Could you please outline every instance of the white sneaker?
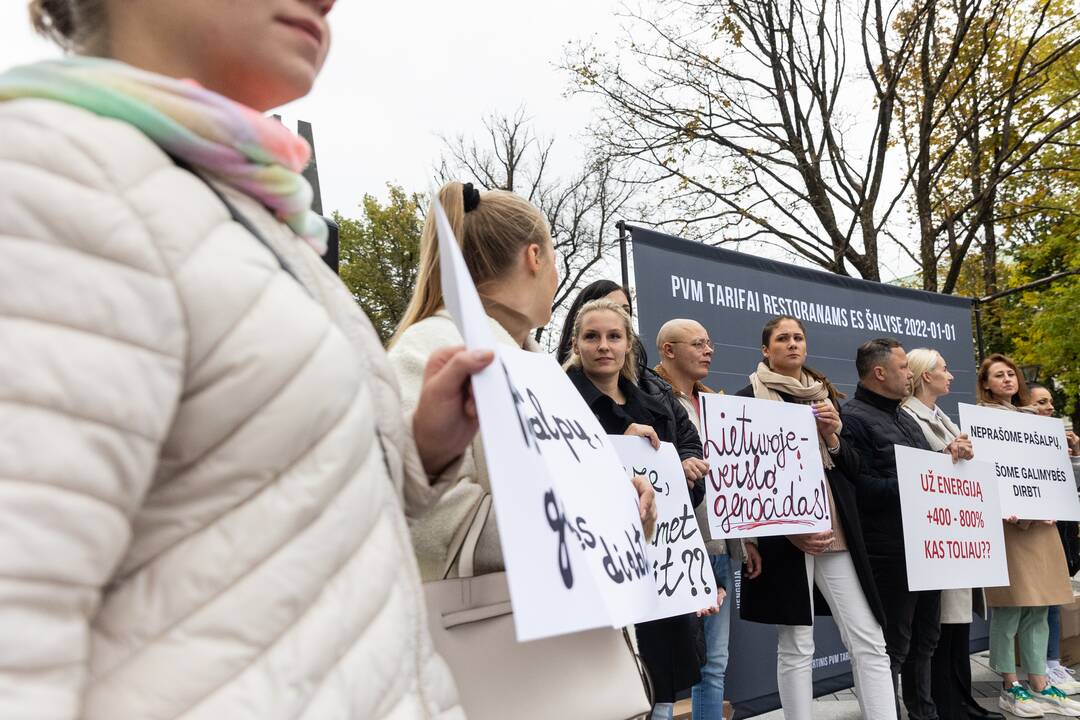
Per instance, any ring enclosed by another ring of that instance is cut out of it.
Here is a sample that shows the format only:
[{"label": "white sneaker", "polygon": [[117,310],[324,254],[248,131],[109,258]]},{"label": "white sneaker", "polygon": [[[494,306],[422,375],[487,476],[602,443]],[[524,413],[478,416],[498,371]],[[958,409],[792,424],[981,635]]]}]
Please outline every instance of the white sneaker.
[{"label": "white sneaker", "polygon": [[1015,716],[1030,718],[1044,716],[1043,705],[1036,702],[1028,691],[1018,683],[1014,683],[1008,690],[1002,689],[999,695],[999,708]]},{"label": "white sneaker", "polygon": [[1065,693],[1052,684],[1048,684],[1043,691],[1030,690],[1030,695],[1042,708],[1045,713],[1075,717],[1080,717],[1080,702],[1069,699]]},{"label": "white sneaker", "polygon": [[1075,680],[1075,672],[1066,667],[1060,665],[1053,668],[1048,668],[1047,673],[1048,681],[1067,695],[1071,695],[1080,694],[1080,681]]}]

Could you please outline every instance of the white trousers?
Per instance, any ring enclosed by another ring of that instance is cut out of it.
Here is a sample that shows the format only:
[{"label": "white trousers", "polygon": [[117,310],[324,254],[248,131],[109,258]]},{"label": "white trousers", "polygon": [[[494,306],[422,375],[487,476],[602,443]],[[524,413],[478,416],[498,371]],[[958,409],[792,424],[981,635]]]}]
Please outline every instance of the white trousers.
[{"label": "white trousers", "polygon": [[[806,556],[808,587],[816,584],[829,605],[845,646],[849,652],[858,700],[863,717],[867,720],[897,720],[896,705],[890,666],[882,629],[872,612],[861,587],[849,551]],[[785,720],[810,720],[812,716],[812,663],[815,647],[812,627],[778,625],[778,685]]]}]

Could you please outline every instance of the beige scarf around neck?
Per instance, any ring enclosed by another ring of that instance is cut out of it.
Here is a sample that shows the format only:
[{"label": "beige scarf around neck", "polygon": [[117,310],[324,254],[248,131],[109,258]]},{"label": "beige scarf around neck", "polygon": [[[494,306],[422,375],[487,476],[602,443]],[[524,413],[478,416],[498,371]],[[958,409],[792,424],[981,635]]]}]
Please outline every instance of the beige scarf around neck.
[{"label": "beige scarf around neck", "polygon": [[[829,400],[828,390],[824,383],[811,377],[804,369],[799,380],[773,371],[763,361],[749,377],[755,398],[778,401],[782,401],[781,392],[790,396],[805,404],[809,404],[824,400]],[[823,438],[819,435],[819,448],[824,468],[829,469],[834,468],[834,463]],[[838,427],[837,434],[841,431]]]}]

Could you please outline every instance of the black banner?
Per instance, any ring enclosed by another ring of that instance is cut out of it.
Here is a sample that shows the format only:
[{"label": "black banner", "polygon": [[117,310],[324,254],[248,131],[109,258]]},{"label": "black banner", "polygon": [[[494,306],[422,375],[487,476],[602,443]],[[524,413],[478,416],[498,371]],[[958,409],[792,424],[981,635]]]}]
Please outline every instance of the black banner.
[{"label": "black banner", "polygon": [[[938,403],[955,421],[957,402],[975,403],[975,368],[970,299],[909,289],[831,274],[684,240],[648,230],[626,226],[632,235],[637,320],[641,338],[654,363],[656,334],[664,322],[677,317],[698,320],[707,330],[716,348],[707,385],[730,394],[746,386],[761,357],[761,331],[765,321],[781,313],[798,317],[806,327],[808,351],[807,364],[826,374],[842,391],[852,396],[858,379],[853,360],[859,344],[876,337],[894,337],[908,350],[926,346],[940,351],[955,378],[950,393]],[[776,628],[742,621],[734,611],[726,692],[740,718],[779,708],[776,678]],[[816,696],[851,686],[851,666],[833,620],[821,617],[815,623],[814,692]],[[986,649],[986,627],[981,622],[972,626],[972,649]]]}]

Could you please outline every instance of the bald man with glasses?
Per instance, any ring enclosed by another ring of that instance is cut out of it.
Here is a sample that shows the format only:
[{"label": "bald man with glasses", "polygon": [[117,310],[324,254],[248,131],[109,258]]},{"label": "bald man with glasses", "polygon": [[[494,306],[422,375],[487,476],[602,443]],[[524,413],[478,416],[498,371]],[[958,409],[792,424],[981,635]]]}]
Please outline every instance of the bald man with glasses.
[{"label": "bald man with glasses", "polygon": [[[706,329],[699,323],[690,319],[673,319],[663,325],[658,334],[656,344],[661,362],[653,370],[671,386],[673,393],[686,411],[700,435],[700,395],[715,392],[702,382],[708,375],[714,351],[714,347]],[[701,670],[702,680],[692,688],[693,718],[722,718],[724,683],[729,654],[730,602],[724,602],[719,614],[703,618],[707,661]],[[740,543],[711,539],[706,513],[708,504],[703,502],[695,510],[699,528],[719,586],[724,588],[730,598],[733,578],[731,561],[741,562]],[[702,474],[708,471],[708,464],[702,459]],[[746,552],[757,553],[756,548],[748,545]],[[754,568],[760,573],[760,559]]]}]

